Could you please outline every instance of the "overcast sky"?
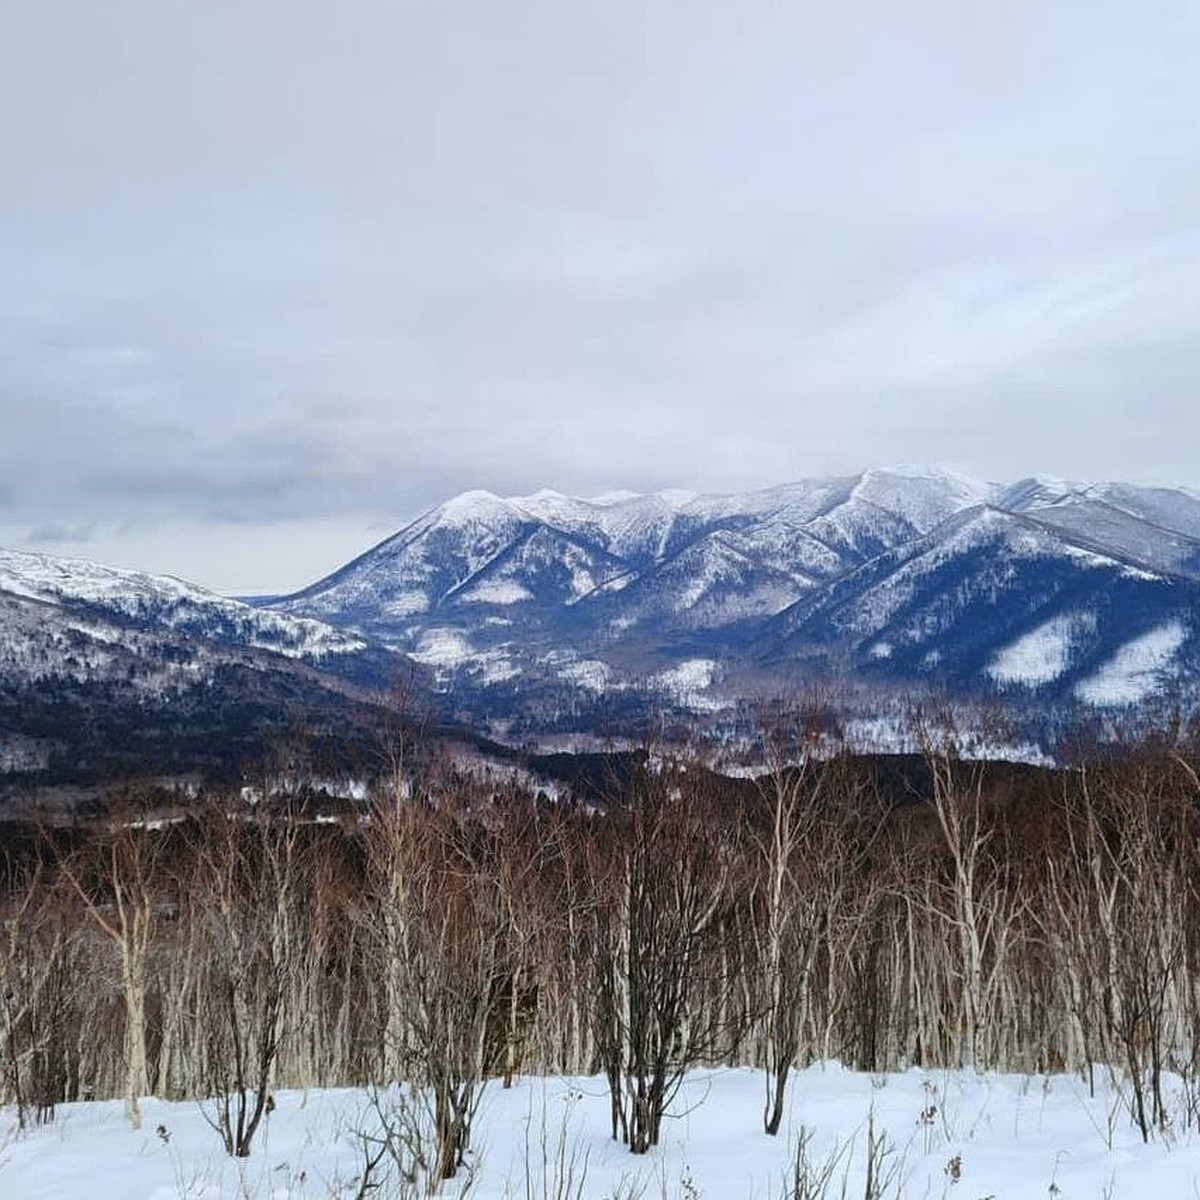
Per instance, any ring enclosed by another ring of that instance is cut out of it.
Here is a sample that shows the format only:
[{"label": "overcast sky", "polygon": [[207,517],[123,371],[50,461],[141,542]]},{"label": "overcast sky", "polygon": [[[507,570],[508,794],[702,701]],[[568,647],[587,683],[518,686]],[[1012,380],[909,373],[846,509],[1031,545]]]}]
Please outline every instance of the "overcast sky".
[{"label": "overcast sky", "polygon": [[838,0],[428,0],[39,0],[7,6],[0,43],[0,543],[178,574],[229,592],[289,589],[311,581],[437,501],[471,486],[509,493],[678,487],[724,491],[896,462],[939,462],[1000,481],[1033,473],[1200,485],[1200,5],[1194,0]]}]

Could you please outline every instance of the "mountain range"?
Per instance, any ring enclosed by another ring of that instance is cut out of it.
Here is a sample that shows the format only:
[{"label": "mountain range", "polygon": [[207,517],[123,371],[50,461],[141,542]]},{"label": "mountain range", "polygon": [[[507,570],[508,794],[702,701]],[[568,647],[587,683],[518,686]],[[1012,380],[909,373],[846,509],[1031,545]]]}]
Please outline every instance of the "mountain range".
[{"label": "mountain range", "polygon": [[462,715],[477,719],[507,712],[529,730],[549,722],[587,722],[621,698],[712,712],[746,697],[779,694],[837,680],[882,695],[934,688],[960,695],[1001,697],[1018,708],[1120,708],[1166,697],[1186,699],[1200,683],[1200,496],[1178,489],[1035,478],[993,485],[941,470],[892,468],[732,495],[616,493],[585,500],[546,491],[517,499],[470,491],[435,508],[335,573],[296,594],[266,601],[273,610],[324,621],[411,656],[428,667]]},{"label": "mountain range", "polygon": [[125,728],[164,710],[180,714],[179,726],[220,702],[244,724],[291,706],[323,713],[367,702],[412,663],[450,718],[518,740],[561,732],[622,733],[669,718],[714,729],[737,719],[755,699],[835,687],[865,723],[919,693],[997,702],[1041,733],[1083,713],[1125,713],[1148,705],[1194,707],[1200,695],[1200,496],[1181,489],[1029,478],[1014,484],[986,484],[946,470],[891,468],[729,495],[612,493],[584,500],[547,491],[520,498],[470,491],[439,505],[331,575],[292,595],[232,600],[171,579],[34,554],[0,551],[0,767],[43,760],[79,713],[120,709]]}]

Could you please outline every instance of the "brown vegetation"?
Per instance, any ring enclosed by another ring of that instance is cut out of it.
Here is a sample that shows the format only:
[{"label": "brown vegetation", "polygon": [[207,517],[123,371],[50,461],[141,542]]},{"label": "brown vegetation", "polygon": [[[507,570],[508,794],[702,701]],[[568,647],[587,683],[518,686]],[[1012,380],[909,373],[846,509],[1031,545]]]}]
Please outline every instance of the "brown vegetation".
[{"label": "brown vegetation", "polygon": [[123,1095],[134,1123],[142,1093],[200,1097],[229,1154],[248,1154],[276,1088],[406,1081],[428,1107],[432,1179],[453,1176],[469,1150],[472,1120],[485,1079],[525,1072],[602,1073],[611,1088],[613,1133],[639,1152],[654,1144],[682,1072],[696,1063],[744,1064],[765,1070],[764,1128],[776,1131],[791,1066],[828,1055],[864,1071],[940,1065],[1037,1071],[1116,1065],[1128,1077],[1132,1113],[1146,1137],[1164,1120],[1163,1073],[1176,1071],[1200,1098],[1200,785],[1191,748],[1164,739],[1066,770],[1022,775],[956,759],[947,745],[927,744],[927,795],[896,805],[845,755],[818,756],[800,720],[764,734],[773,769],[754,783],[724,781],[683,758],[652,758],[605,805],[568,803],[430,768],[406,752],[359,814],[323,824],[301,814],[294,797],[212,798],[172,825],[148,822],[126,801],[83,837],[45,839],[39,852],[8,861],[0,903],[0,1100],[16,1104],[21,1121],[45,1118],[59,1101]]}]

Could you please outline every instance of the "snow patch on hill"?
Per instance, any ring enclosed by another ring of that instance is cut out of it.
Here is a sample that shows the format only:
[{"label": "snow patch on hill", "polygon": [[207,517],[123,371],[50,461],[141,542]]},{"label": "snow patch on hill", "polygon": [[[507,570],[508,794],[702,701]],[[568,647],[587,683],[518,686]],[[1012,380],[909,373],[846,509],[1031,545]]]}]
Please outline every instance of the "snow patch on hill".
[{"label": "snow patch on hill", "polygon": [[429,608],[428,597],[422,592],[414,589],[401,591],[386,599],[381,605],[381,611],[390,617],[404,618],[425,611]]},{"label": "snow patch on hill", "polygon": [[1034,629],[997,653],[986,672],[991,679],[1002,686],[1017,685],[1034,688],[1056,680],[1070,667],[1072,652],[1081,635],[1095,630],[1095,618],[1090,612],[1058,615]]},{"label": "snow patch on hill", "polygon": [[411,657],[418,661],[435,667],[453,669],[459,667],[475,658],[477,653],[465,636],[453,629],[438,627],[424,631],[415,650],[411,651]]},{"label": "snow patch on hill", "polygon": [[716,680],[720,665],[712,659],[702,658],[686,659],[674,667],[659,672],[652,677],[653,684],[664,690],[675,703],[695,711],[716,711],[725,706],[722,702],[708,693]]},{"label": "snow patch on hill", "polygon": [[510,605],[532,599],[532,593],[525,587],[511,580],[496,579],[482,581],[459,595],[459,599],[467,603],[482,603],[500,605]]},{"label": "snow patch on hill", "polygon": [[1123,645],[1112,659],[1075,688],[1077,697],[1086,703],[1096,706],[1119,706],[1136,704],[1161,689],[1168,678],[1176,656],[1187,638],[1187,632],[1181,621],[1173,620],[1165,623]]},{"label": "snow patch on hill", "polygon": [[565,681],[583,689],[600,695],[613,686],[613,671],[607,664],[597,659],[582,659],[559,666],[557,672],[559,677]]}]

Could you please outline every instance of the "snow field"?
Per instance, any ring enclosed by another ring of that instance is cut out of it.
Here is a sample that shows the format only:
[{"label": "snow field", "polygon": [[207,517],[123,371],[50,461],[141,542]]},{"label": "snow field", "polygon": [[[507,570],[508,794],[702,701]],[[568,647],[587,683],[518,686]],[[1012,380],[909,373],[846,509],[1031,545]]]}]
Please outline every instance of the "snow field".
[{"label": "snow field", "polygon": [[[476,1122],[470,1195],[483,1200],[741,1200],[864,1197],[872,1146],[880,1200],[1044,1198],[1192,1197],[1200,1193],[1200,1135],[1184,1126],[1184,1096],[1176,1094],[1176,1124],[1145,1146],[1131,1122],[1120,1085],[1097,1074],[1095,1096],[1077,1076],[1038,1077],[911,1070],[902,1074],[866,1076],[832,1064],[794,1073],[782,1132],[774,1139],[761,1133],[763,1075],[749,1070],[694,1071],[689,1075],[665,1126],[662,1145],[639,1158],[609,1138],[607,1092],[600,1078],[522,1079],[509,1092],[489,1083]],[[215,1200],[327,1200],[357,1196],[361,1166],[359,1133],[375,1130],[378,1121],[365,1090],[281,1091],[249,1159],[227,1158],[198,1103],[145,1100],[143,1129],[133,1133],[124,1121],[120,1100],[63,1105],[52,1123],[17,1133],[13,1109],[0,1110],[0,1196],[7,1200]],[[809,1191],[792,1190],[797,1150],[803,1140]],[[463,1179],[446,1182],[438,1196],[463,1196]],[[406,1193],[385,1186],[368,1195],[393,1197]]]}]

